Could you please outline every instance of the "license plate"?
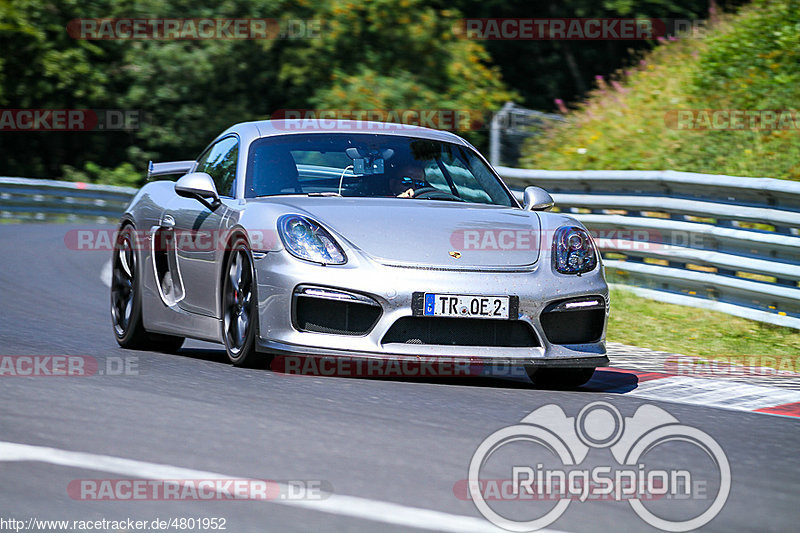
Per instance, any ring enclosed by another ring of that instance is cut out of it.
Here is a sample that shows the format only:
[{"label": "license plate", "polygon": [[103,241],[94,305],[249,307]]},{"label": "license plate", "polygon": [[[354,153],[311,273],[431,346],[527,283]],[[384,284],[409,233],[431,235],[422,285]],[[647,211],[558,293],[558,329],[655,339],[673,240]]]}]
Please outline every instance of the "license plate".
[{"label": "license plate", "polygon": [[423,315],[428,316],[505,319],[509,319],[509,304],[510,298],[506,296],[486,296],[472,295],[438,294],[426,293],[424,297]]}]

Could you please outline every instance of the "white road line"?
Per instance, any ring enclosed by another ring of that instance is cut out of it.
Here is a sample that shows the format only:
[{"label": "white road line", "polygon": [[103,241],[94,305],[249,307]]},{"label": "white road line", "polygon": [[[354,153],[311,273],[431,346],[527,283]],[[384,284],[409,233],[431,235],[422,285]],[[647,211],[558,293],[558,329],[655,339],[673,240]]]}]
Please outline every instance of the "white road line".
[{"label": "white road line", "polygon": [[741,383],[734,383],[729,381],[675,376],[640,383],[636,389],[629,391],[625,395],[637,396],[650,399],[714,407],[720,407],[748,411],[790,403],[800,402],[800,391],[796,391]]},{"label": "white road line", "polygon": [[107,287],[111,288],[112,274],[112,265],[110,260],[108,260],[101,269],[100,274],[100,279],[103,284]]},{"label": "white road line", "polygon": [[[323,500],[268,500],[272,503],[300,507],[315,511],[406,527],[456,533],[465,532],[505,532],[482,518],[451,514],[434,510],[412,507],[359,497],[334,494]],[[131,477],[157,480],[244,479],[240,477],[109,456],[63,450],[54,448],[0,441],[0,462],[34,461],[104,472]],[[546,533],[564,533],[553,530],[543,530]]]}]

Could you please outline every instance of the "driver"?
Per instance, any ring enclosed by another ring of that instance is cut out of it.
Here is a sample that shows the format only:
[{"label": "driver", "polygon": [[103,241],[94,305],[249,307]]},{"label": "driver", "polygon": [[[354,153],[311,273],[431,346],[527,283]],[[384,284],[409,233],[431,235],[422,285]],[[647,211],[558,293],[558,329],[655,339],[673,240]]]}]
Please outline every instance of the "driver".
[{"label": "driver", "polygon": [[414,187],[414,183],[423,181],[423,174],[419,166],[412,163],[407,163],[399,168],[400,170],[389,178],[389,187],[392,195],[401,198],[413,198],[415,193]]}]

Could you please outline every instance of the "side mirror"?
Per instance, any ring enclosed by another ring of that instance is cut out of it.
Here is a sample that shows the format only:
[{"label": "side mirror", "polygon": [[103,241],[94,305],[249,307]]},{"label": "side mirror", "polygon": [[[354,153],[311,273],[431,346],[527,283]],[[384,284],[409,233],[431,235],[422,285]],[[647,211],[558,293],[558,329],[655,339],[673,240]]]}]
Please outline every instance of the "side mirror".
[{"label": "side mirror", "polygon": [[175,190],[178,195],[197,199],[212,209],[220,203],[219,196],[212,178],[207,173],[201,172],[194,172],[182,176],[175,184]]},{"label": "side mirror", "polygon": [[530,186],[525,188],[523,196],[523,206],[525,210],[534,211],[545,211],[551,209],[554,205],[554,201],[551,195],[542,188],[534,186]]}]

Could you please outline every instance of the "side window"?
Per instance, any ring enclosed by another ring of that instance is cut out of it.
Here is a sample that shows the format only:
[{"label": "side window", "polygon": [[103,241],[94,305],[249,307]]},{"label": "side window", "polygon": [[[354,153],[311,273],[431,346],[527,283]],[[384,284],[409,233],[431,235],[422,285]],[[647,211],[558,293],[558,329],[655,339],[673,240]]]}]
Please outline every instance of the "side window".
[{"label": "side window", "polygon": [[[454,154],[445,152],[442,156],[442,162],[450,175],[458,192],[459,196],[469,201],[479,203],[492,203],[492,199],[486,191],[485,186],[481,184],[471,170]],[[490,178],[495,181],[493,177]]]},{"label": "side window", "polygon": [[233,184],[236,174],[239,144],[237,138],[233,137],[228,137],[219,141],[205,152],[198,161],[196,172],[204,172],[210,175],[213,179],[219,195],[227,197],[233,197]]}]

